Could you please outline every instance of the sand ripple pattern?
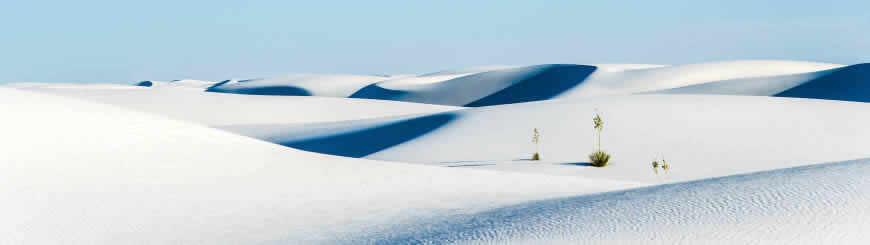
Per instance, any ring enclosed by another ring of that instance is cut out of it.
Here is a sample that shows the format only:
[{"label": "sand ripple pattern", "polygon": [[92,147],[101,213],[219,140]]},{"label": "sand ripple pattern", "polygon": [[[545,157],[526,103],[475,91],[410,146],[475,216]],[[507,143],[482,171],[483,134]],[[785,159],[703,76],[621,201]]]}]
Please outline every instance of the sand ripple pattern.
[{"label": "sand ripple pattern", "polygon": [[576,244],[602,243],[647,244],[810,244],[863,244],[868,234],[863,230],[870,222],[870,158],[850,161],[776,170],[620,191],[553,200],[538,201],[467,215],[445,217],[392,227],[384,231],[357,238],[351,243],[397,244]]}]

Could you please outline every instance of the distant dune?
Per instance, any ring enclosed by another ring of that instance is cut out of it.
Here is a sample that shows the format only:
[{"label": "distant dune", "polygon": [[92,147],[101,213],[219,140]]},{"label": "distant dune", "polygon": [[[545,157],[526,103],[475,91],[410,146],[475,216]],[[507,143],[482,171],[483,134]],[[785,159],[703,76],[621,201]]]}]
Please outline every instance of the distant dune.
[{"label": "distant dune", "polygon": [[718,94],[741,95],[770,96],[835,100],[865,102],[870,102],[870,64],[860,64],[812,72],[747,78],[718,81],[652,92],[666,94]]},{"label": "distant dune", "polygon": [[807,98],[850,101],[865,102],[870,102],[870,63],[864,63],[845,67],[832,70],[830,73],[802,83],[801,84],[774,95],[775,96],[784,97]]},{"label": "distant dune", "polygon": [[161,87],[172,86],[192,88],[205,89],[212,86],[218,82],[209,81],[193,80],[185,79],[187,80],[162,81],[145,81],[139,82],[135,84],[136,86],[151,87]]},{"label": "distant dune", "polygon": [[[280,77],[239,81],[230,80],[219,83],[206,90],[212,92],[264,95],[319,96],[361,98],[472,107],[517,103],[554,99],[573,98],[609,95],[626,95],[642,93],[754,95],[862,101],[870,100],[863,92],[847,95],[842,91],[820,91],[843,89],[858,92],[867,79],[864,64],[845,67],[841,65],[811,62],[776,60],[743,60],[680,65],[618,64],[602,64],[589,66],[575,65],[540,65],[523,67],[501,66],[486,66],[449,70],[416,76],[408,75],[395,77],[348,75],[291,75]],[[810,86],[816,84],[804,92],[796,86]],[[821,78],[836,71],[835,77]],[[153,84],[148,80],[142,84]]]},{"label": "distant dune", "polygon": [[242,80],[241,81],[233,80],[224,81],[209,88],[207,91],[212,92],[234,93],[241,94],[264,95],[305,96],[317,96],[346,97],[365,86],[378,81],[389,79],[391,77],[377,76],[351,75],[325,74],[298,74],[260,79]]},{"label": "distant dune", "polygon": [[[176,87],[160,87],[122,90],[97,87],[86,89],[80,88],[30,87],[24,89],[120,106],[136,110],[157,114],[210,126],[220,126],[254,124],[275,124],[290,125],[376,118],[403,115],[440,112],[461,109],[457,107],[390,101],[310,96],[301,97],[245,95],[221,93],[206,93],[201,90],[183,89]],[[139,87],[126,86],[134,89]]]},{"label": "distant dune", "polygon": [[642,69],[610,71],[602,70],[592,74],[583,84],[559,97],[560,98],[572,98],[611,95],[627,95],[641,93],[648,93],[682,87],[728,80],[757,78],[788,75],[820,71],[842,67],[842,65],[810,62],[775,60],[739,60],[668,66]]},{"label": "distant dune", "polygon": [[641,93],[752,95],[831,99],[854,101],[869,100],[860,93],[848,96],[835,92],[822,92],[817,88],[811,88],[809,92],[785,91],[826,75],[842,68],[847,70],[832,75],[836,76],[815,84],[839,84],[825,85],[829,89],[860,87],[865,79],[860,65],[846,69],[841,65],[811,62],[776,60],[743,60],[680,65],[618,64],[602,64],[589,66],[575,65],[540,65],[523,67],[501,66],[486,66],[449,70],[416,76],[408,75],[393,77],[349,75],[292,75],[263,79],[237,81],[229,80],[210,87],[207,91],[243,94],[346,97],[401,101],[432,104],[473,107],[517,103],[553,99],[574,98],[609,95],[627,95]]},{"label": "distant dune", "polygon": [[592,66],[570,65],[540,65],[534,66],[488,71],[465,76],[435,83],[410,83],[387,82],[370,85],[351,95],[352,98],[362,98],[405,101],[423,103],[474,107],[544,100],[554,97],[578,85],[590,74],[596,69]]}]

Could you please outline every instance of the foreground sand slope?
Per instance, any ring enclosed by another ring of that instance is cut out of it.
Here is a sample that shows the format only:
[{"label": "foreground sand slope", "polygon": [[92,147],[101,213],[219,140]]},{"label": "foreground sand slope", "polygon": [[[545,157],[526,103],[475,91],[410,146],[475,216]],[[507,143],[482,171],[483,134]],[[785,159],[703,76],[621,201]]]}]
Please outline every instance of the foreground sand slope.
[{"label": "foreground sand slope", "polygon": [[0,88],[0,109],[4,116],[0,134],[0,193],[3,201],[0,210],[0,244],[310,244],[332,239],[340,240],[383,227],[436,215],[468,213],[523,201],[558,197],[640,186],[632,183],[435,167],[345,158],[305,152],[201,126],[110,106],[36,93]]},{"label": "foreground sand slope", "polygon": [[866,228],[870,221],[870,159],[843,162],[777,170],[638,189],[527,203],[468,215],[449,216],[418,223],[411,223],[394,226],[390,232],[380,233],[374,232],[358,238],[357,243],[386,244],[831,244],[867,244],[870,240],[866,234]]}]

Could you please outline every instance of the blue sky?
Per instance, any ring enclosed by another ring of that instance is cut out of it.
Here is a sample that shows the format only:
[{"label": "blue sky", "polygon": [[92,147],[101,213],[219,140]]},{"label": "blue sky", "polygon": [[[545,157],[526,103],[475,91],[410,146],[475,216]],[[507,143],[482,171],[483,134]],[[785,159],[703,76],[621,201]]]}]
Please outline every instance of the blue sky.
[{"label": "blue sky", "polygon": [[294,73],[345,73],[368,74],[421,73],[477,65],[515,65],[553,63],[637,63],[676,64],[735,59],[789,59],[850,64],[870,62],[870,1],[759,1],[755,0],[707,1],[291,1],[75,1],[1,0],[0,10],[0,83],[19,82],[130,83],[143,80],[201,79],[214,80],[252,78]]}]

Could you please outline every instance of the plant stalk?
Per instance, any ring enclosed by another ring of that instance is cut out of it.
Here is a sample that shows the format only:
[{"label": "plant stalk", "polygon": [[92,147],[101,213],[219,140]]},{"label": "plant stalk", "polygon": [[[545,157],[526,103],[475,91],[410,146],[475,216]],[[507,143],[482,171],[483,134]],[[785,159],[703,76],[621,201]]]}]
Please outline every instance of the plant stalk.
[{"label": "plant stalk", "polygon": [[599,136],[598,134],[598,150],[600,153],[601,149],[601,131],[599,128],[598,132]]}]

